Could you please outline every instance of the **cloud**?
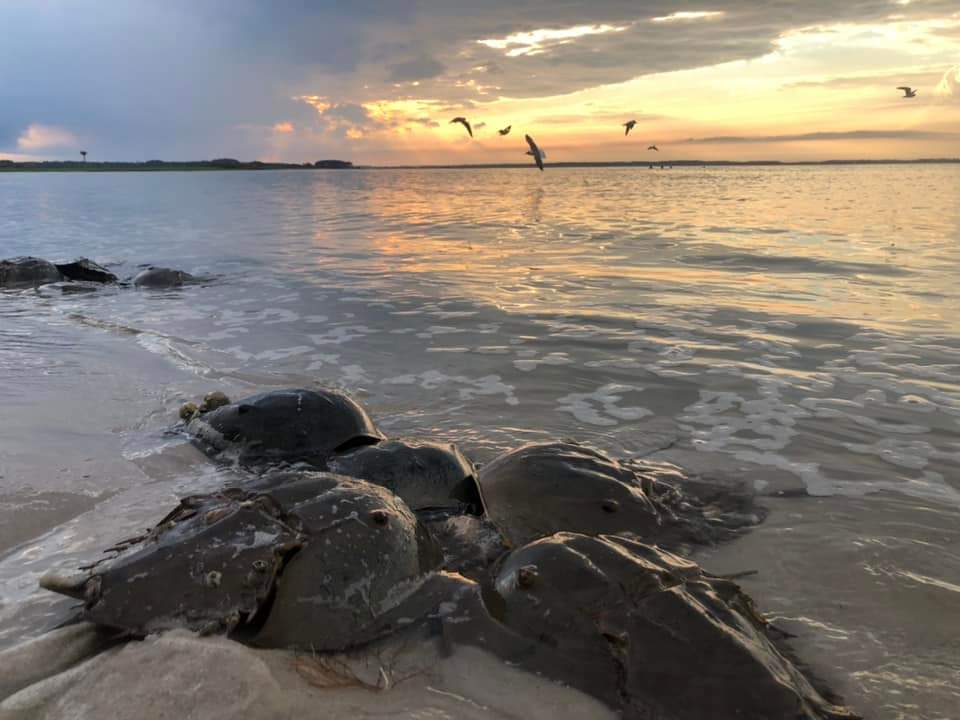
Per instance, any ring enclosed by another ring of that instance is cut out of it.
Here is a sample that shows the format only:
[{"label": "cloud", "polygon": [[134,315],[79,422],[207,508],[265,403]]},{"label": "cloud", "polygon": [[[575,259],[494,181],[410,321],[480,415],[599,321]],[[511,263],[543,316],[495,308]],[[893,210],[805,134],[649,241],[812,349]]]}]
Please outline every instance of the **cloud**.
[{"label": "cloud", "polygon": [[767,135],[720,136],[686,139],[673,144],[692,144],[705,145],[755,143],[771,143],[852,140],[941,140],[960,139],[960,133],[913,130],[854,130],[856,131],[818,132],[795,134]]},{"label": "cloud", "polygon": [[432,78],[442,74],[446,67],[437,60],[428,56],[423,56],[418,58],[394,64],[389,77],[393,82],[412,82]]},{"label": "cloud", "polygon": [[[161,3],[145,0],[104,3],[99,0],[0,0],[0,27],[11,29],[0,43],[0,149],[17,149],[24,129],[32,125],[69,129],[91,153],[103,158],[250,157],[279,147],[292,148],[301,141],[335,149],[348,140],[347,130],[376,137],[411,127],[433,127],[430,115],[467,112],[472,107],[493,121],[484,106],[492,100],[553,97],[648,76],[761,58],[785,51],[779,42],[785,32],[839,23],[887,23],[892,9],[910,19],[953,17],[957,0],[927,0],[893,8],[888,0],[781,0],[773,4],[752,0],[595,0],[589,4],[549,0],[378,0],[270,2],[266,0],[213,0]],[[371,109],[379,102],[398,108],[383,117]],[[838,74],[870,72],[872,67],[837,67]],[[292,134],[277,129],[285,123],[296,129]]]},{"label": "cloud", "polygon": [[935,89],[935,95],[941,99],[952,100],[960,100],[960,65],[956,65],[946,71]]},{"label": "cloud", "polygon": [[17,140],[17,149],[27,152],[33,152],[57,149],[78,147],[79,142],[76,136],[71,132],[63,128],[38,124],[30,124]]},{"label": "cloud", "polygon": [[884,87],[897,95],[896,86],[906,84],[916,88],[936,82],[941,75],[940,67],[935,68],[909,68],[896,71],[886,70],[882,72],[866,74],[836,76],[813,80],[805,80],[793,82],[783,85],[784,89],[805,88],[830,88],[843,89],[873,87]]},{"label": "cloud", "polygon": [[273,131],[277,133],[286,134],[293,133],[295,129],[293,124],[289,122],[279,122],[273,125]]},{"label": "cloud", "polygon": [[513,33],[501,38],[480,39],[475,42],[490,48],[504,51],[507,57],[530,56],[547,52],[553,47],[569,43],[586,36],[627,31],[629,25],[616,26],[605,24],[599,25],[581,25],[565,28],[541,28],[530,31]]},{"label": "cloud", "polygon": [[368,109],[362,105],[353,103],[342,103],[332,105],[321,114],[326,119],[336,119],[343,120],[351,124],[362,126],[369,125],[372,120],[371,115]]},{"label": "cloud", "polygon": [[711,20],[718,19],[725,14],[723,11],[683,11],[679,12],[675,12],[669,15],[650,18],[650,21],[655,23],[676,22],[702,20]]}]

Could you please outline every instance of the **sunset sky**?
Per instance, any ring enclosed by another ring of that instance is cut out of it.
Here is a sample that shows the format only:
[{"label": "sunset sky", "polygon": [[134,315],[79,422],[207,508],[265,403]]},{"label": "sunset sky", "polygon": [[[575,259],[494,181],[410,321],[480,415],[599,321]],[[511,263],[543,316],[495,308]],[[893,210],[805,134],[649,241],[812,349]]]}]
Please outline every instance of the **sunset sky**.
[{"label": "sunset sky", "polygon": [[[657,143],[662,159],[782,159],[960,157],[960,4],[955,0],[715,0],[709,1],[421,0],[332,2],[237,0],[0,0],[0,158],[78,158],[81,148],[94,160],[198,159],[220,157],[302,162],[331,157],[376,164],[524,162],[524,132],[534,136],[552,160],[630,160],[650,158],[647,145]],[[477,129],[473,141],[449,119],[466,115]],[[917,98],[901,98],[897,85],[915,86]],[[631,118],[639,122],[627,139],[620,124]],[[514,128],[504,139],[495,130],[508,124]]]}]

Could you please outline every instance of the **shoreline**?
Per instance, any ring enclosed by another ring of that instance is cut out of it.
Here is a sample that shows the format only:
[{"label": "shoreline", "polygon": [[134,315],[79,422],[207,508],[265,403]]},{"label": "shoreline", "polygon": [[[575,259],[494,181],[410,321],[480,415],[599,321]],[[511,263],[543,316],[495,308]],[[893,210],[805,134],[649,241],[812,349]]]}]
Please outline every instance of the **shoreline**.
[{"label": "shoreline", "polygon": [[[256,161],[222,165],[208,161],[168,162],[121,162],[87,163],[68,161],[18,162],[4,165],[0,160],[0,173],[31,172],[193,172],[291,170],[423,170],[446,169],[529,169],[530,163],[520,163],[361,165],[347,165],[343,166],[287,163],[269,163]],[[676,160],[594,161],[563,161],[548,164],[553,168],[657,168],[661,166],[680,167],[786,167],[907,165],[949,165],[960,164],[960,158],[920,158],[907,160],[895,159],[848,159],[817,161],[749,160],[745,161],[725,160]]]}]

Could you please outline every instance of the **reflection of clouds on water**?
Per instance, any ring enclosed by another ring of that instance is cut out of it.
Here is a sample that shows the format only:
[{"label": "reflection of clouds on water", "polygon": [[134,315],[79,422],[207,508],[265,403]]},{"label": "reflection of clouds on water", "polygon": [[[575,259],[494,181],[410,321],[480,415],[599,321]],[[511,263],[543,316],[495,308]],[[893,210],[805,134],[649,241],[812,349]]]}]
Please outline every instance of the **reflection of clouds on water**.
[{"label": "reflection of clouds on water", "polygon": [[311,346],[301,346],[303,345],[284,348],[277,348],[265,350],[258,352],[248,352],[237,346],[224,349],[224,352],[228,353],[245,363],[255,362],[268,363],[288,359],[299,356],[308,355],[314,352],[315,348]]},{"label": "reflection of clouds on water", "polygon": [[310,355],[307,359],[311,362],[304,368],[307,373],[319,370],[324,367],[330,365],[336,365],[340,357],[340,354],[324,354],[323,353]]},{"label": "reflection of clouds on water", "polygon": [[637,420],[653,414],[650,410],[640,406],[629,406],[621,405],[625,395],[642,392],[642,388],[624,384],[607,384],[590,393],[571,393],[558,399],[559,404],[558,411],[572,414],[579,421],[598,426],[613,426],[625,421]]},{"label": "reflection of clouds on water", "polygon": [[[820,345],[817,353],[827,355],[818,368],[800,370],[785,366],[802,360],[798,353],[784,353],[763,372],[741,358],[713,364],[701,381],[733,377],[754,387],[751,392],[701,390],[701,400],[686,408],[680,418],[698,450],[733,454],[738,459],[787,471],[801,479],[811,494],[858,494],[885,490],[950,502],[960,501],[960,493],[945,481],[960,468],[960,444],[945,424],[951,416],[960,416],[960,394],[942,389],[960,350],[919,337],[909,345],[890,333],[862,332],[850,337],[847,344],[828,343]],[[925,358],[941,360],[930,364],[917,364],[918,354],[908,349],[926,347]]]},{"label": "reflection of clouds on water", "polygon": [[499,375],[490,375],[477,378],[470,378],[462,375],[452,376],[437,370],[428,370],[421,373],[396,376],[380,380],[384,385],[416,385],[427,390],[434,390],[443,388],[449,385],[460,386],[457,390],[458,396],[461,400],[468,401],[482,396],[503,395],[507,405],[518,405],[519,401],[514,393],[515,387],[504,383]]},{"label": "reflection of clouds on water", "polygon": [[542,221],[542,212],[543,200],[545,195],[545,191],[543,187],[538,185],[532,189],[529,196],[528,209],[526,214],[528,221],[537,224]]},{"label": "reflection of clouds on water", "polygon": [[307,335],[311,342],[317,345],[340,345],[376,332],[376,331],[363,325],[351,325],[345,326],[335,327],[324,333],[312,334]]},{"label": "reflection of clouds on water", "polygon": [[871,444],[845,442],[843,446],[852,452],[873,455],[895,466],[912,469],[923,469],[928,465],[931,459],[940,459],[960,463],[960,443],[952,443],[956,450],[952,452],[939,450],[928,442],[920,440],[905,440],[897,438],[883,438]]},{"label": "reflection of clouds on water", "polygon": [[[546,354],[541,357],[536,357],[536,351],[532,351],[531,355],[514,360],[513,364],[516,369],[525,372],[529,372],[535,370],[538,366],[545,365],[551,365],[556,366],[573,364],[574,360],[565,352],[551,352]],[[518,355],[526,355],[526,352],[520,351]]]},{"label": "reflection of clouds on water", "polygon": [[424,331],[417,333],[417,337],[427,339],[437,335],[453,334],[467,332],[466,328],[460,328],[452,326],[441,326],[433,325],[426,328]]}]

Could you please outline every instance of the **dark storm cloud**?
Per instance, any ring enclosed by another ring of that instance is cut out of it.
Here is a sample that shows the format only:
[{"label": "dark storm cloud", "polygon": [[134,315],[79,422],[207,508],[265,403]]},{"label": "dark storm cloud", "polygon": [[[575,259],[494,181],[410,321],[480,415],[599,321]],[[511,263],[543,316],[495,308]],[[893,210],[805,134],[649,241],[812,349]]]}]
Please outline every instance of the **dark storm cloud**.
[{"label": "dark storm cloud", "polygon": [[[33,124],[69,130],[101,157],[208,157],[216,155],[249,156],[263,150],[263,137],[275,123],[291,121],[297,128],[319,132],[329,125],[316,109],[294,97],[313,94],[355,113],[361,103],[401,97],[416,80],[418,94],[461,109],[497,96],[526,97],[564,93],[644,75],[758,57],[770,51],[780,34],[791,29],[841,21],[881,21],[893,12],[912,18],[946,16],[956,11],[956,0],[930,0],[899,7],[886,0],[712,0],[597,0],[587,3],[564,0],[354,0],[348,4],[331,0],[129,0],[107,3],[96,0],[0,0],[0,150],[16,151],[17,139]],[[590,25],[594,30],[581,36],[548,40],[510,57],[523,43],[497,49],[477,42],[543,29],[559,30]],[[720,12],[721,16],[672,22],[652,22],[678,12]],[[369,125],[372,120],[343,117],[342,121]],[[596,32],[604,24],[617,30]]]},{"label": "dark storm cloud", "polygon": [[762,143],[849,140],[947,140],[960,138],[960,133],[908,130],[856,130],[858,131],[818,132],[798,134],[730,136],[721,136],[687,139],[674,144],[727,144]]},{"label": "dark storm cloud", "polygon": [[390,79],[396,82],[400,82],[417,81],[435,77],[443,73],[446,68],[444,65],[431,57],[424,56],[415,59],[397,63],[393,65],[390,75]]},{"label": "dark storm cloud", "polygon": [[[767,3],[757,0],[690,0],[683,2],[660,0],[642,3],[615,0],[587,3],[559,3],[547,0],[519,3],[497,0],[480,3],[452,0],[430,10],[436,32],[426,39],[424,50],[443,58],[460,51],[459,66],[448,70],[452,73],[488,63],[496,63],[503,71],[494,79],[501,95],[516,97],[562,94],[592,86],[622,82],[641,75],[701,67],[736,60],[755,58],[774,50],[774,41],[785,31],[831,23],[884,21],[894,12],[910,19],[947,16],[956,11],[955,0],[936,0],[904,6],[894,5],[888,0],[850,0],[841,4],[831,0],[781,0]],[[540,52],[509,57],[506,52],[522,50],[521,44],[498,50],[476,43],[481,39],[503,40],[511,35],[544,28],[555,29],[607,25],[619,30],[586,34],[578,38],[542,42]],[[718,15],[667,22],[652,21],[678,13],[723,13]]]},{"label": "dark storm cloud", "polygon": [[289,120],[302,112],[271,77],[279,69],[266,63],[240,65],[221,23],[200,23],[188,2],[157,3],[134,1],[105,5],[89,2],[7,0],[0,4],[0,27],[5,28],[0,48],[0,149],[15,149],[16,139],[31,123],[66,128],[91,145],[100,157],[203,157],[231,151],[229,129],[236,125],[271,124],[278,119],[278,108]]}]

